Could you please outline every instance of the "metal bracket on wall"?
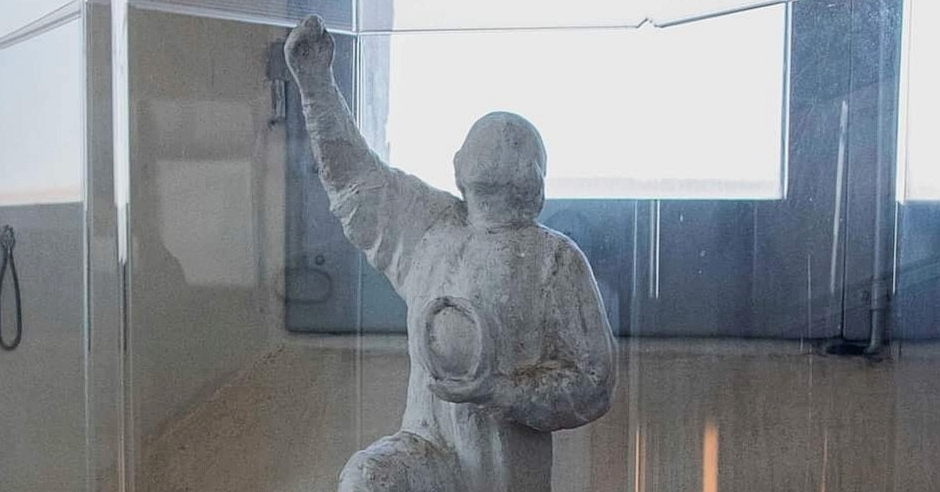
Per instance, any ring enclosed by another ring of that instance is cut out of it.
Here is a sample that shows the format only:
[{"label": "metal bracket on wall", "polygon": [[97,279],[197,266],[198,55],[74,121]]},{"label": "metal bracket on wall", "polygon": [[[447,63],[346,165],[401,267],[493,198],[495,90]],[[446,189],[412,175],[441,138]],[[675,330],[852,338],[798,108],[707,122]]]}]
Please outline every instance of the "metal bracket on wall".
[{"label": "metal bracket on wall", "polygon": [[271,81],[272,115],[269,124],[277,124],[285,121],[287,117],[287,85],[290,75],[286,65],[286,61],[284,57],[284,41],[270,43],[267,59],[267,77]]},{"label": "metal bracket on wall", "polygon": [[22,319],[22,309],[20,285],[14,259],[15,235],[12,227],[5,225],[0,232],[0,300],[2,300],[3,287],[8,269],[10,270],[14,296],[15,310],[15,335],[12,342],[8,343],[4,340],[2,328],[2,305],[0,305],[0,348],[6,351],[10,351],[14,350],[19,346],[22,339],[22,332],[23,328]]}]

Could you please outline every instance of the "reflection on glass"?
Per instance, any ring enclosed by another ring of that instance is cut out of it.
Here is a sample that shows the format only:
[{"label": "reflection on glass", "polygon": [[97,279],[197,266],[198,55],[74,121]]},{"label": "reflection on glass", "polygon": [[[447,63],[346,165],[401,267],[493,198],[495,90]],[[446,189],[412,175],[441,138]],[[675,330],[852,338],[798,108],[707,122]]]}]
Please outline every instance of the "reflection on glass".
[{"label": "reflection on glass", "polygon": [[[250,365],[256,355],[268,349],[272,330],[281,326],[282,285],[284,238],[284,133],[272,110],[272,85],[267,75],[268,55],[284,33],[284,28],[134,9],[129,9],[130,111],[130,248],[128,329],[132,334],[128,347],[131,369],[126,376],[131,387],[129,434],[141,445],[133,450],[142,459],[138,474],[130,478],[140,490],[152,490],[147,481],[164,461],[149,458],[162,433],[214,391],[231,375]],[[225,490],[239,490],[233,483]]]},{"label": "reflection on glass", "polygon": [[934,27],[940,20],[940,3],[930,0],[907,0],[908,10],[905,21],[908,48],[905,53],[906,71],[902,66],[902,77],[906,77],[906,83],[902,82],[901,127],[899,149],[899,198],[910,200],[940,200],[940,140],[936,137],[940,127],[936,119],[940,112],[940,95],[936,92],[940,84],[940,71],[936,60],[940,57],[940,32]]},{"label": "reflection on glass", "polygon": [[0,50],[0,163],[0,205],[11,205],[76,202],[81,200],[82,170],[82,101],[81,22],[73,21],[46,33]]},{"label": "reflection on glass", "polygon": [[708,421],[705,426],[703,439],[702,468],[703,472],[702,483],[702,492],[718,492],[718,468],[719,458],[718,429],[714,422]]},{"label": "reflection on glass", "polygon": [[243,21],[264,24],[278,24],[293,25],[307,15],[316,14],[323,18],[331,29],[349,31],[353,29],[353,0],[130,0],[129,4],[143,9],[178,13],[200,17]]},{"label": "reflection on glass", "polygon": [[252,105],[243,101],[177,101],[155,100],[145,104],[156,133],[168,144],[161,149],[152,164],[152,181],[156,214],[160,219],[156,228],[167,251],[179,264],[187,285],[204,287],[223,286],[249,288],[257,281],[255,208],[260,205],[253,200],[252,144],[255,144]]},{"label": "reflection on glass", "polygon": [[360,0],[360,31],[392,31],[458,29],[527,28],[605,26],[637,26],[648,20],[657,25],[665,25],[753,7],[783,2],[775,0],[707,0],[685,1],[640,0],[627,2],[620,0],[583,0],[575,4],[560,0],[515,0],[511,2],[500,0],[479,0],[471,2],[460,0],[389,0],[382,2]]},{"label": "reflection on glass", "polygon": [[64,5],[70,3],[69,0],[5,0],[0,8],[0,36],[4,35],[17,30],[32,22],[37,20]]},{"label": "reflection on glass", "polygon": [[[452,158],[474,120],[491,110],[506,110],[526,116],[541,132],[549,153],[547,197],[736,198],[773,199],[781,197],[782,118],[784,109],[785,7],[779,6],[663,29],[645,27],[638,30],[579,30],[401,34],[364,37],[367,54],[380,52],[369,45],[388,43],[388,83],[365,88],[366,105],[388,101],[388,119],[365,133],[387,132],[390,164],[412,173],[438,187],[455,192]],[[386,61],[376,54],[376,60],[364,60],[366,72],[377,70]]]}]

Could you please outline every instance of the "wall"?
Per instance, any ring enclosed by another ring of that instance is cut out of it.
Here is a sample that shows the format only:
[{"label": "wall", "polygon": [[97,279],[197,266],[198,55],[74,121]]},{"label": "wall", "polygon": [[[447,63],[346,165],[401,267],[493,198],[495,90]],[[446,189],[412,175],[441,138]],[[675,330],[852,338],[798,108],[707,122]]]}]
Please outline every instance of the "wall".
[{"label": "wall", "polygon": [[[73,492],[84,485],[85,418],[83,336],[84,325],[83,292],[83,272],[84,260],[82,203],[50,205],[35,205],[0,208],[0,226],[8,224],[15,228],[17,242],[14,252],[22,291],[23,337],[20,347],[10,353],[0,350],[0,491]],[[11,276],[9,270],[3,286],[1,317],[5,341],[13,340],[14,307]]]}]

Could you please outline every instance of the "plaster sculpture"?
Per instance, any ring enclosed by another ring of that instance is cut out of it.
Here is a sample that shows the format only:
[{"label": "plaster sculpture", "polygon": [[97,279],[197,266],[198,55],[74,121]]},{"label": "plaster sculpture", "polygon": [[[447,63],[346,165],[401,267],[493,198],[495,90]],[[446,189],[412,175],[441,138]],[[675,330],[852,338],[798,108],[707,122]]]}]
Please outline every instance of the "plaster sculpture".
[{"label": "plaster sculpture", "polygon": [[571,240],[535,221],[544,203],[545,150],[536,129],[522,117],[508,113],[489,113],[474,124],[453,162],[462,200],[381,162],[361,136],[334,82],[332,68],[334,42],[318,17],[309,17],[291,33],[284,48],[288,64],[300,88],[308,132],[333,213],[341,220],[346,236],[389,281],[408,306],[408,344],[411,363],[406,409],[400,431],[353,455],[341,473],[339,492],[547,492],[551,490],[552,431],[580,426],[600,417],[608,410],[614,382],[613,338],[592,272],[583,254]]}]

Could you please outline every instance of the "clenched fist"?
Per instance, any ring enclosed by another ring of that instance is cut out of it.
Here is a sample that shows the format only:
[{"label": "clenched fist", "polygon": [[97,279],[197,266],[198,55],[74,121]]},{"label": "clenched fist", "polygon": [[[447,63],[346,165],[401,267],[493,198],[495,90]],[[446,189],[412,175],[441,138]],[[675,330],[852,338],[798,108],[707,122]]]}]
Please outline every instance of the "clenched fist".
[{"label": "clenched fist", "polygon": [[323,20],[319,16],[313,15],[303,20],[290,34],[285,44],[285,55],[288,66],[293,74],[303,94],[307,94],[315,90],[323,84],[332,85],[332,65],[334,53],[334,40],[324,26]]}]

